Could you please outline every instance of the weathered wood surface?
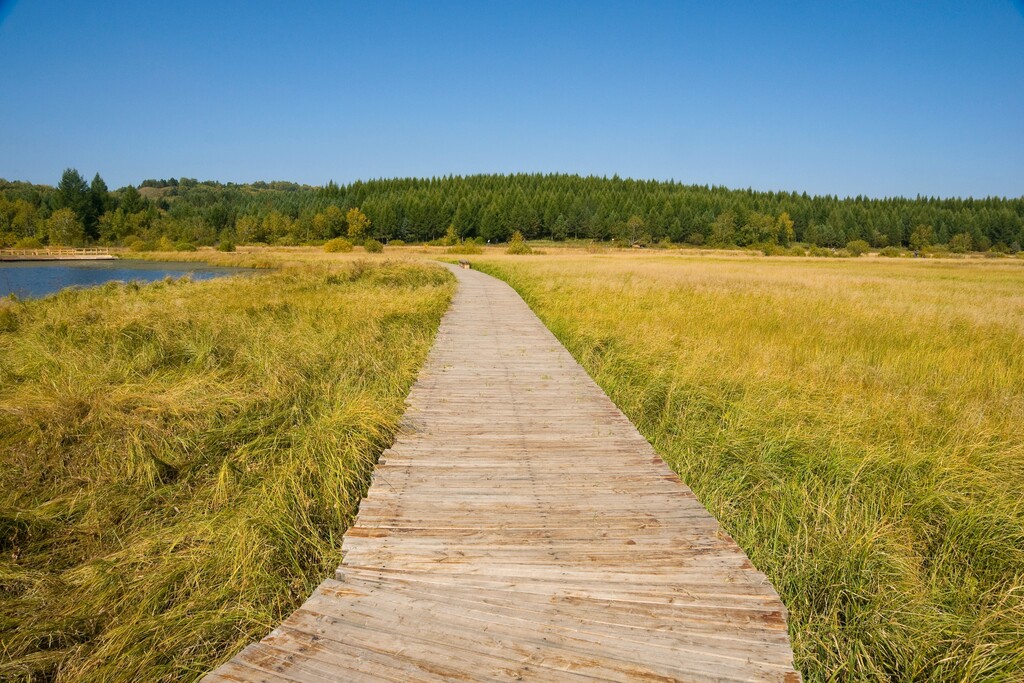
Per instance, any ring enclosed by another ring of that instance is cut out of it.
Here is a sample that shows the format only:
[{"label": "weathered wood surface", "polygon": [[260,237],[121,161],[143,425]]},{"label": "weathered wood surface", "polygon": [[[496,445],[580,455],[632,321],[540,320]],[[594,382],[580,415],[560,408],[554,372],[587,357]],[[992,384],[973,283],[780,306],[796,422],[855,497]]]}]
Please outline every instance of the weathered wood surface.
[{"label": "weathered wood surface", "polygon": [[452,268],[461,284],[424,368],[409,397],[403,433],[379,461],[369,493],[343,543],[344,558],[335,578],[326,581],[277,629],[207,677],[206,681],[440,681],[445,680],[798,681],[786,628],[786,612],[772,586],[511,288],[480,272]]}]

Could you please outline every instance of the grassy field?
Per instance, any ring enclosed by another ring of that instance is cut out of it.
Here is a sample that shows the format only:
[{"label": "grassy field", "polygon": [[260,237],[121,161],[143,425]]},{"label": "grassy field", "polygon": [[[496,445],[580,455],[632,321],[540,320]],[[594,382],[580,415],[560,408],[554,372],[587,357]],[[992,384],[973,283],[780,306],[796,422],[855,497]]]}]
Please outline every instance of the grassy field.
[{"label": "grassy field", "polygon": [[[454,289],[452,277],[437,266],[348,257],[321,264],[203,282],[168,281],[146,286],[113,284],[90,290],[68,291],[41,301],[0,302],[0,680],[73,681],[193,680],[253,639],[261,637],[297,606],[340,562],[340,537],[351,521],[377,455],[391,440],[408,390]],[[290,259],[246,256],[222,259],[229,265],[274,265]]]},{"label": "grassy field", "polygon": [[[788,606],[798,664],[809,681],[1016,681],[1024,665],[1024,264],[1018,260],[767,259],[734,254],[566,250],[548,245],[546,255],[511,257],[492,247],[468,259],[512,283],[772,580]],[[450,276],[415,259],[447,257],[443,248],[403,247],[379,255],[327,254],[318,249],[242,249],[237,253],[177,253],[172,258],[283,269],[255,277],[70,291],[42,301],[0,305],[0,680],[191,680],[274,626],[338,565],[340,539],[365,488],[374,458],[392,437],[403,400],[453,289]]]},{"label": "grassy field", "polygon": [[1020,680],[1024,657],[1024,265],[1018,261],[834,260],[578,252],[514,257],[489,253],[470,260],[511,283],[773,581],[790,611],[796,659],[808,681],[953,681]]}]

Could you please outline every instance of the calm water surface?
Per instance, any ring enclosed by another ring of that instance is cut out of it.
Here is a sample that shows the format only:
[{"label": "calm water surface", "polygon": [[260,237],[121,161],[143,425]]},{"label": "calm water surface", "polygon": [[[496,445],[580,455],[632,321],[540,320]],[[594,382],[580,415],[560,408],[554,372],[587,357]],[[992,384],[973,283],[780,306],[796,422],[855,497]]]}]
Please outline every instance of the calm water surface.
[{"label": "calm water surface", "polygon": [[98,261],[14,262],[0,262],[0,298],[13,293],[22,298],[36,298],[43,297],[70,286],[89,287],[99,285],[109,281],[157,281],[169,276],[176,278],[187,275],[196,280],[202,280],[239,273],[252,272],[252,269],[210,266],[196,263],[136,261],[127,260]]}]

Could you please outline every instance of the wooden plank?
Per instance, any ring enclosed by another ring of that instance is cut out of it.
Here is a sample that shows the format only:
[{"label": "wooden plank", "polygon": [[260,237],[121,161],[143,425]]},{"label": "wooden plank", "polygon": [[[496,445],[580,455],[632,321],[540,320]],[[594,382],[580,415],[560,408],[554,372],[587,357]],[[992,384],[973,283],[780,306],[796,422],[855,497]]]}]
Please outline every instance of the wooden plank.
[{"label": "wooden plank", "polygon": [[380,459],[370,488],[343,543],[344,559],[335,580],[328,580],[276,630],[206,678],[211,681],[587,680],[798,681],[786,628],[786,611],[771,585],[623,415],[507,285],[475,271],[454,268],[461,285],[409,399],[398,440]]}]

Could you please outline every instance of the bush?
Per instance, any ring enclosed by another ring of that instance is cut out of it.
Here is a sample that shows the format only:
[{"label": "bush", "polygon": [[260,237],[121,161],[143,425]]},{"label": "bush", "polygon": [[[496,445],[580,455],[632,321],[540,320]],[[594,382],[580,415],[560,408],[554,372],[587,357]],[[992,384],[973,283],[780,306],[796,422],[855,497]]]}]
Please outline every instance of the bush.
[{"label": "bush", "polygon": [[900,248],[889,246],[891,247],[886,247],[880,250],[879,254],[880,256],[894,258],[903,256],[903,252]]},{"label": "bush", "polygon": [[959,233],[950,238],[949,243],[949,250],[954,253],[964,253],[970,251],[973,246],[973,241],[971,235],[968,233]]},{"label": "bush", "polygon": [[783,255],[787,253],[785,248],[775,243],[767,242],[753,245],[754,249],[758,250],[766,256],[776,256]]},{"label": "bush", "polygon": [[459,244],[461,240],[454,225],[450,225],[447,229],[445,236],[439,240],[439,246],[455,246]]},{"label": "bush", "polygon": [[704,244],[704,237],[702,233],[698,232],[694,232],[689,235],[686,239],[686,243],[696,246],[700,246]]},{"label": "bush", "polygon": [[179,242],[174,245],[174,250],[181,252],[193,252],[197,250],[196,246],[194,244],[187,242]]},{"label": "bush", "polygon": [[156,251],[156,243],[149,241],[144,241],[140,239],[136,239],[128,244],[129,250],[133,252],[145,252]]},{"label": "bush", "polygon": [[483,248],[475,242],[471,240],[468,240],[447,248],[445,253],[458,254],[479,254],[483,253]]},{"label": "bush", "polygon": [[805,248],[797,245],[793,245],[788,248],[787,254],[791,256],[798,256],[803,257],[807,255]]},{"label": "bush", "polygon": [[222,240],[216,247],[217,250],[223,252],[234,252],[236,247],[232,241],[228,240]]},{"label": "bush", "polygon": [[12,246],[17,242],[17,238],[15,234],[11,232],[0,232],[0,248],[7,248]]},{"label": "bush", "polygon": [[158,250],[164,252],[169,252],[175,250],[175,244],[166,236],[162,236],[158,242]]},{"label": "bush", "polygon": [[854,240],[849,242],[846,246],[847,251],[853,256],[858,257],[869,252],[870,246],[865,240]]},{"label": "bush", "polygon": [[526,242],[521,232],[517,230],[513,233],[505,253],[516,255],[520,255],[533,253],[532,249]]},{"label": "bush", "polygon": [[44,245],[37,237],[25,237],[18,240],[13,246],[17,249],[35,249],[42,248]]},{"label": "bush", "polygon": [[363,245],[367,252],[372,253],[381,253],[384,249],[383,244],[377,240],[373,239],[369,239],[365,241]]},{"label": "bush", "polygon": [[395,239],[388,242],[388,246],[393,246],[398,247],[405,246],[406,242],[400,239]]},{"label": "bush", "polygon": [[341,252],[346,253],[353,251],[353,246],[351,242],[346,239],[338,237],[330,240],[325,243],[323,247],[325,252],[332,253],[337,253]]},{"label": "bush", "polygon": [[942,257],[949,256],[950,252],[947,245],[941,244],[933,244],[922,249],[922,253],[931,257]]}]

